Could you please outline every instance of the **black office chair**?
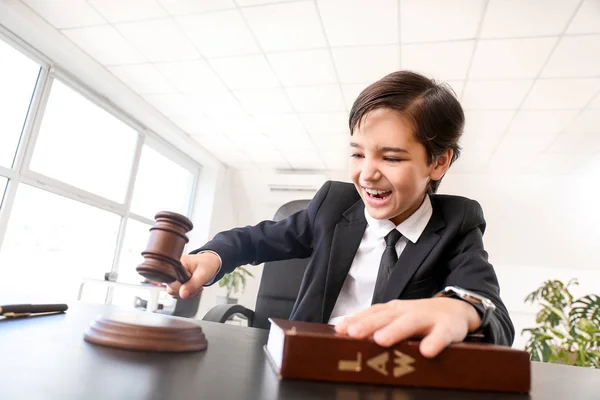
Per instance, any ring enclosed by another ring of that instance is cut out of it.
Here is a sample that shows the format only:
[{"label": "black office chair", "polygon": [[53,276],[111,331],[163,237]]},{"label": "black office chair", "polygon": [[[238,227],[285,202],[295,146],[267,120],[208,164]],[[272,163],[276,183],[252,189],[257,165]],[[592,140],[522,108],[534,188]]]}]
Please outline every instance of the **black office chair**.
[{"label": "black office chair", "polygon": [[[239,305],[217,305],[207,312],[203,320],[223,323],[234,315],[239,315],[248,321],[248,326],[265,329],[269,329],[270,325],[268,318],[288,319],[295,303],[304,274],[310,258],[269,262],[265,262],[254,311]],[[282,205],[275,214],[273,220],[280,221],[297,212],[306,208],[311,200],[295,200]]]}]

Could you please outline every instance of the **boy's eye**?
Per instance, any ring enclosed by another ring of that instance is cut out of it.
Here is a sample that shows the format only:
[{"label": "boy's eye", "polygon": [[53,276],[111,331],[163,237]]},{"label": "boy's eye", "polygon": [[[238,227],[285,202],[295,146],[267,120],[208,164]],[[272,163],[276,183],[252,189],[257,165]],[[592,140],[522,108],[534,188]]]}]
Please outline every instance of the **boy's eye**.
[{"label": "boy's eye", "polygon": [[363,156],[360,154],[356,153],[352,153],[351,156],[351,158],[360,158]]}]

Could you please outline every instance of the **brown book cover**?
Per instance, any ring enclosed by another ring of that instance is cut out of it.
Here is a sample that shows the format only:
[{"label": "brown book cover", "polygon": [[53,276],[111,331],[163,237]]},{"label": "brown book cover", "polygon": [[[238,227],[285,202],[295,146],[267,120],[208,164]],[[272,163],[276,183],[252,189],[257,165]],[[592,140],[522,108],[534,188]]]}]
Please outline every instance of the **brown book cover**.
[{"label": "brown book cover", "polygon": [[270,363],[280,379],[300,379],[435,388],[503,392],[529,393],[531,377],[529,353],[505,346],[467,342],[452,344],[434,359],[424,358],[419,351],[419,340],[406,340],[388,348],[379,346],[371,339],[360,340],[336,333],[332,325],[275,319],[270,319],[271,326],[265,352]]}]

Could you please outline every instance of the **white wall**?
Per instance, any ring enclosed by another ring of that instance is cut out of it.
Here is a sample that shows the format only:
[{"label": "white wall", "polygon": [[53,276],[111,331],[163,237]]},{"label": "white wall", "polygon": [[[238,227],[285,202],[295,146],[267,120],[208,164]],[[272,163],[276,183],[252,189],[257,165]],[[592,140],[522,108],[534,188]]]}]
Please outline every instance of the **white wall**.
[{"label": "white wall", "polygon": [[577,278],[581,284],[573,290],[576,295],[600,293],[600,254],[597,250],[599,240],[600,212],[598,201],[600,194],[600,171],[588,169],[575,175],[524,175],[450,174],[444,180],[439,192],[462,195],[478,200],[483,208],[487,223],[484,241],[500,282],[501,295],[508,308],[514,323],[516,332],[515,347],[523,347],[527,338],[521,335],[521,329],[535,325],[535,308],[523,302],[526,295],[537,288],[544,280],[559,279],[565,282],[572,278]]}]

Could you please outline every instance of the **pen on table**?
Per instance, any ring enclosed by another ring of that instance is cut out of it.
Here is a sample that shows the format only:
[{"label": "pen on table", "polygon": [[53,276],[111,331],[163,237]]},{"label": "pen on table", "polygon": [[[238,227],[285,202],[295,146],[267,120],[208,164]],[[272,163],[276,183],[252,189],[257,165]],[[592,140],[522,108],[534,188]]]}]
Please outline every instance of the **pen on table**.
[{"label": "pen on table", "polygon": [[65,312],[69,307],[65,304],[15,304],[13,305],[6,305],[0,306],[0,316],[11,317],[20,317],[27,316],[33,314],[52,313]]}]

